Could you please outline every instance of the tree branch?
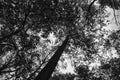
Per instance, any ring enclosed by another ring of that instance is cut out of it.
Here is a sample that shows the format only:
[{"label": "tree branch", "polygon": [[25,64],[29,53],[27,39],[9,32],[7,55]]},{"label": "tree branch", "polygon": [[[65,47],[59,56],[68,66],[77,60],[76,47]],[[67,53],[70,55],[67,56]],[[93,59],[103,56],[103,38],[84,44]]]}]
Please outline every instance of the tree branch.
[{"label": "tree branch", "polygon": [[3,40],[8,39],[14,35],[18,34],[19,33],[23,30],[28,16],[29,16],[30,10],[31,9],[28,9],[28,13],[25,13],[25,17],[22,24],[22,27],[18,29],[10,34],[8,34],[8,35],[1,38],[0,39],[0,44]]}]

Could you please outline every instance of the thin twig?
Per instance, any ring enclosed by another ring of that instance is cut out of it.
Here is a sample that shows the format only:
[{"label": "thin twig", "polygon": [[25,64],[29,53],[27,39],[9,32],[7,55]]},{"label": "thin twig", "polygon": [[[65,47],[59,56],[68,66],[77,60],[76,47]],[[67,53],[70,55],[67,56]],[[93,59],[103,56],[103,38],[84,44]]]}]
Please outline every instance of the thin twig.
[{"label": "thin twig", "polygon": [[[114,9],[115,5],[114,3],[116,2],[113,0],[112,1],[113,5],[113,9],[115,21],[115,22],[118,27],[118,22],[116,16],[115,7]],[[112,5],[111,4],[111,6],[112,6]]]}]

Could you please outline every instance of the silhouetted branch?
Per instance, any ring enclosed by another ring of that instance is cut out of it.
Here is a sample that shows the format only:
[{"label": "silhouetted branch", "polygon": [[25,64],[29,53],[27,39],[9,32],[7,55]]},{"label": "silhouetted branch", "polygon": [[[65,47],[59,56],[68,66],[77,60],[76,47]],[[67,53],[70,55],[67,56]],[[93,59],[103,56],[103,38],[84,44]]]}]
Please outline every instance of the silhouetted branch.
[{"label": "silhouetted branch", "polygon": [[94,4],[96,0],[93,0],[88,7],[86,18],[87,21],[89,18],[89,16],[91,12],[91,8],[93,4]]},{"label": "silhouetted branch", "polygon": [[112,4],[113,8],[114,16],[116,25],[118,25],[118,23],[115,10],[115,2],[116,1],[112,0],[113,6]]},{"label": "silhouetted branch", "polygon": [[14,70],[10,70],[6,71],[2,71],[1,70],[0,75],[3,74],[14,72],[16,71]]},{"label": "silhouetted branch", "polygon": [[25,17],[22,23],[22,27],[21,27],[15,31],[9,34],[8,35],[1,38],[0,39],[0,44],[3,40],[8,39],[14,35],[15,35],[19,33],[23,30],[28,16],[29,16],[30,10],[31,9],[28,9],[28,13],[25,13]]}]

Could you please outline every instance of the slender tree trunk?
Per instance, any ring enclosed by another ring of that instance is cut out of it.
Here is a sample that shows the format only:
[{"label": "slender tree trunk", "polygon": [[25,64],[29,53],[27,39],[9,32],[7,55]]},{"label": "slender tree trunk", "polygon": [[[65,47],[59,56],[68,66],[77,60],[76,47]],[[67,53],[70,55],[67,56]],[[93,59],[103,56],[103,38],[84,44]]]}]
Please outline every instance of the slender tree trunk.
[{"label": "slender tree trunk", "polygon": [[53,72],[59,60],[59,59],[63,52],[66,46],[69,39],[69,36],[67,36],[65,40],[63,42],[61,46],[60,46],[52,57],[46,65],[41,71],[38,75],[34,80],[50,80],[48,79],[52,76],[51,75]]}]

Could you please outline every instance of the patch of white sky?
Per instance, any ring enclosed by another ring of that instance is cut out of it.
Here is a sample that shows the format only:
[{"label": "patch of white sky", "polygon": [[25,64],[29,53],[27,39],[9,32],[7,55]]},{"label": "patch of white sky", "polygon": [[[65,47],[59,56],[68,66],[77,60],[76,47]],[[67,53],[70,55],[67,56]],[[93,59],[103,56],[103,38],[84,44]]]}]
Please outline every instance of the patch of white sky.
[{"label": "patch of white sky", "polygon": [[[106,5],[106,10],[110,15],[110,16],[106,18],[105,23],[106,21],[107,25],[105,28],[105,29],[112,30],[116,30],[120,29],[120,10],[115,10],[107,6]],[[109,20],[109,21],[108,22],[108,20]]]},{"label": "patch of white sky", "polygon": [[75,74],[74,70],[74,66],[72,66],[72,62],[68,55],[69,54],[63,54],[62,58],[66,59],[62,62],[63,61],[59,61],[58,65],[59,64],[58,70],[59,68],[59,72],[64,74],[67,73]]},{"label": "patch of white sky", "polygon": [[[48,43],[48,45],[49,47],[54,46],[56,46],[60,44],[57,37],[56,37],[54,32],[50,32],[47,38],[44,38],[40,36],[44,33],[43,32],[42,30],[41,32],[37,34],[40,38],[41,42],[43,42],[47,40],[51,41]],[[57,42],[58,42],[58,43],[57,44]]]}]

